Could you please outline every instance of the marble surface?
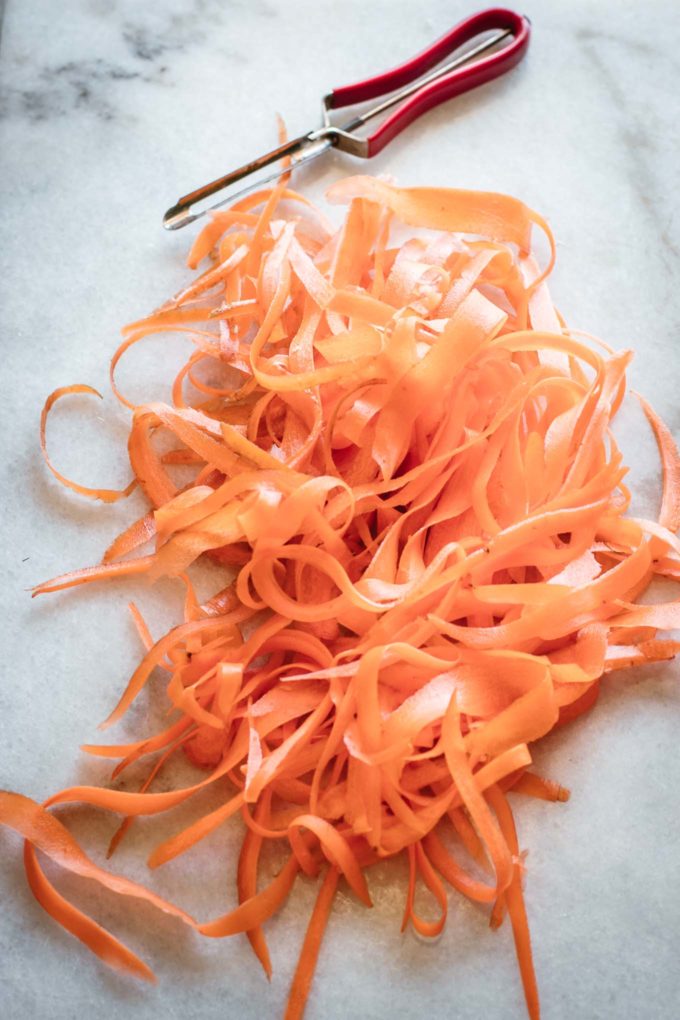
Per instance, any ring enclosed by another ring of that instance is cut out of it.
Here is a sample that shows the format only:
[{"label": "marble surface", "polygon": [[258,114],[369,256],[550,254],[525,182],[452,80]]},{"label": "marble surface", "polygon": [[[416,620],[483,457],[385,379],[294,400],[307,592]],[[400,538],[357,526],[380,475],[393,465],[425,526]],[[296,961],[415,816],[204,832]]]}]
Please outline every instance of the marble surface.
[{"label": "marble surface", "polygon": [[[46,392],[78,380],[106,389],[107,358],[121,323],[142,314],[180,286],[189,231],[164,234],[160,215],[178,194],[272,146],[278,109],[293,133],[314,124],[322,91],[389,65],[437,37],[470,8],[459,0],[343,0],[156,0],[7,0],[0,53],[0,190],[0,310],[2,343],[3,659],[0,689],[0,785],[40,798],[66,783],[104,779],[104,770],[77,752],[109,710],[137,655],[125,606],[132,591],[156,628],[179,611],[175,586],[122,586],[30,603],[27,586],[68,568],[96,561],[107,541],[142,505],[92,506],[58,489],[39,462],[37,416]],[[456,185],[514,192],[547,216],[560,242],[552,293],[570,323],[637,352],[630,377],[678,432],[680,298],[678,284],[680,153],[678,121],[680,10],[674,0],[541,1],[526,5],[535,27],[529,57],[512,75],[428,114],[374,160],[374,172],[389,171],[402,183]],[[609,680],[595,713],[545,741],[536,752],[539,768],[574,791],[568,805],[521,804],[517,811],[521,845],[528,850],[526,893],[546,1020],[677,1017],[680,1000],[680,756],[677,751],[680,698],[677,666],[663,665]],[[107,971],[44,916],[25,887],[17,838],[0,831],[0,1015],[7,1020],[58,1020],[85,1015],[259,1019],[280,1015],[314,890],[303,882],[270,929],[275,978],[267,984],[242,938],[198,944],[174,923],[143,909],[133,923],[115,901],[69,879],[62,883],[157,968],[158,987],[137,987]],[[387,866],[372,882],[377,908],[369,913],[342,894],[323,948],[307,1016],[317,1018],[521,1018],[524,1007],[508,929],[491,935],[480,911],[453,898],[448,929],[435,947],[398,933],[405,874]],[[73,401],[55,419],[52,435],[63,469],[105,486],[125,481],[125,419],[109,397],[95,410]],[[155,886],[204,918],[232,903],[236,830],[229,827],[155,875]],[[617,431],[630,462],[637,509],[652,513],[660,495],[654,448],[638,410],[627,403]],[[141,826],[120,854],[118,869],[144,879],[144,850],[190,812]],[[315,195],[357,165],[349,157],[335,155],[301,174],[299,183]],[[70,809],[68,823],[92,847],[108,838],[113,822]],[[128,731],[155,711],[153,697],[132,713]],[[165,342],[168,373],[183,353],[182,342]],[[141,373],[155,357],[140,349],[133,366]]]}]

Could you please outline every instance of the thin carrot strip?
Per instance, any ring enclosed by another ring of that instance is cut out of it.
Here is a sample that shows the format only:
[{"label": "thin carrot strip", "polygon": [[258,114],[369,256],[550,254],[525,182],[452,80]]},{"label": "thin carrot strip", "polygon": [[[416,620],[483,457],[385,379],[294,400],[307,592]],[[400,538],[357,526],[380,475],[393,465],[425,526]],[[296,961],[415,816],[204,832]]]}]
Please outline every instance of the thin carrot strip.
[{"label": "thin carrot strip", "polygon": [[669,429],[644,398],[636,394],[651,425],[656,439],[661,457],[663,474],[663,494],[661,507],[659,511],[658,522],[661,526],[675,532],[680,528],[680,453]]},{"label": "thin carrot strip", "polygon": [[134,602],[129,602],[128,607],[133,618],[134,623],[143,645],[147,652],[153,647],[154,642],[146,622],[138,608]]},{"label": "thin carrot strip", "polygon": [[293,854],[277,877],[261,892],[251,897],[234,910],[211,922],[197,926],[200,932],[209,937],[221,937],[251,930],[260,925],[275,913],[287,899],[299,869],[298,861]]},{"label": "thin carrot strip", "polygon": [[505,898],[512,925],[516,951],[526,999],[527,1009],[530,1020],[539,1020],[540,1014],[538,991],[534,969],[527,917],[522,890],[521,869],[518,856],[519,850],[513,817],[506,799],[498,787],[491,787],[487,793],[487,798],[495,811],[502,830],[515,859],[513,867],[513,878],[505,893]]},{"label": "thin carrot strip", "polygon": [[151,564],[153,559],[150,555],[133,560],[114,563],[108,563],[93,567],[81,568],[60,576],[36,586],[32,592],[33,596],[61,590],[104,579],[127,576],[145,572]]},{"label": "thin carrot strip", "polygon": [[[250,827],[244,838],[238,864],[237,883],[239,902],[243,903],[257,893],[257,875],[260,853],[264,838]],[[267,977],[271,980],[272,970],[271,959],[264,934],[260,925],[245,932],[256,956],[260,962]],[[258,825],[270,816],[271,793],[266,790],[257,805],[254,820]]]},{"label": "thin carrot strip", "polygon": [[81,384],[57,388],[47,398],[41,413],[40,426],[40,444],[45,463],[56,479],[65,486],[78,494],[101,500],[106,503],[111,503],[128,496],[137,485],[137,479],[133,479],[123,490],[117,490],[85,487],[68,479],[54,467],[47,452],[46,439],[46,428],[48,415],[56,402],[64,396],[76,394],[91,394],[103,399],[101,394],[92,387]]},{"label": "thin carrot strip", "polygon": [[225,821],[239,810],[243,803],[243,794],[238,794],[224,805],[210,813],[201,817],[198,821],[181,832],[160,844],[152,853],[147,861],[150,868],[155,868],[164,863],[185,852],[218,827]]},{"label": "thin carrot strip", "polygon": [[511,787],[511,791],[544,800],[566,802],[570,796],[569,790],[550,780],[545,779],[531,772],[525,771]]},{"label": "thin carrot strip", "polygon": [[37,856],[31,843],[26,841],[24,845],[24,863],[28,884],[36,900],[44,910],[64,928],[81,941],[105,963],[115,969],[154,984],[155,978],[149,967],[130,950],[107,931],[59,894],[49,882],[37,861]]},{"label": "thin carrot strip", "polygon": [[420,841],[415,848],[417,864],[426,885],[433,894],[440,906],[441,912],[439,920],[434,922],[424,921],[411,909],[411,922],[416,931],[425,937],[434,938],[441,934],[446,923],[448,908],[448,900],[444,886],[429,860]]},{"label": "thin carrot strip", "polygon": [[[139,792],[142,794],[146,792],[168,759],[176,750],[177,744],[187,738],[183,735],[178,740],[170,746],[158,760],[150,771],[140,788]],[[107,859],[111,857],[131,827],[134,821],[134,816],[126,816],[123,820],[111,839],[107,852]]]},{"label": "thin carrot strip", "polygon": [[285,1020],[299,1020],[303,1017],[323,937],[328,921],[338,883],[339,871],[334,867],[329,867],[322,883],[320,889],[305,937],[289,995],[285,1016]]}]

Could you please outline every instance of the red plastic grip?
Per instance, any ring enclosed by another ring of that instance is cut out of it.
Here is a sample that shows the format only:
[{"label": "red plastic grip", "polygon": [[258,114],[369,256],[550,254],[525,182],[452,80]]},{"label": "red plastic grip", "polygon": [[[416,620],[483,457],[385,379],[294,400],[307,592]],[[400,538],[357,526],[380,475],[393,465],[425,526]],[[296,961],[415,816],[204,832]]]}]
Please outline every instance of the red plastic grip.
[{"label": "red plastic grip", "polygon": [[496,52],[458,68],[418,90],[395,109],[368,139],[368,156],[374,156],[412,121],[431,108],[453,97],[487,82],[511,69],[521,60],[528,46],[530,34],[530,22],[523,16],[504,8],[494,8],[480,12],[461,22],[423,52],[397,67],[359,83],[332,90],[330,106],[336,108],[352,105],[385,95],[409,84],[433,68],[457,48],[484,32],[494,30],[512,30],[513,40]]}]

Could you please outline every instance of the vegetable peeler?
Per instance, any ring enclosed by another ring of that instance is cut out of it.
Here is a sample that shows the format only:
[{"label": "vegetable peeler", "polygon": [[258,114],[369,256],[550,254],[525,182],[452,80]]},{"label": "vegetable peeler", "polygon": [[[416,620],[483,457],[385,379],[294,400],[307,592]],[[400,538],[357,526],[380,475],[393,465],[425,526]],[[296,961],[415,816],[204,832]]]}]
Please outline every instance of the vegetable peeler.
[{"label": "vegetable peeler", "polygon": [[[215,195],[285,157],[291,157],[290,169],[294,169],[334,148],[361,158],[369,158],[377,154],[410,123],[424,112],[453,97],[487,82],[511,69],[522,59],[529,43],[530,23],[528,18],[503,8],[492,8],[478,13],[462,21],[420,54],[392,69],[361,82],[332,90],[322,98],[322,126],[290,141],[182,197],[164,214],[163,225],[167,230],[177,229],[281,176],[281,168],[209,205],[207,201]],[[340,126],[330,123],[331,110],[363,103],[386,95],[382,102]],[[372,134],[360,138],[356,133],[365,123],[396,106]],[[446,63],[441,61],[480,36],[477,43]]]}]

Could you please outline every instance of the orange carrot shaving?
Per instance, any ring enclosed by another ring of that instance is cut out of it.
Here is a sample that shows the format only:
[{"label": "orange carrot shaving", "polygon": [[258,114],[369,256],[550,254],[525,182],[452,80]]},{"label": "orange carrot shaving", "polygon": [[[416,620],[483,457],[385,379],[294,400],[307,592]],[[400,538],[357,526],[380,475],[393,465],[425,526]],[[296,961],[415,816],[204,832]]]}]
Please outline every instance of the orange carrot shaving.
[{"label": "orange carrot shaving", "polygon": [[658,519],[659,525],[674,532],[680,527],[680,454],[670,431],[653,409],[648,402],[638,395],[642,407],[654,431],[662,461],[663,473],[663,497]]},{"label": "orange carrot shaving", "polygon": [[78,494],[98,499],[108,503],[114,502],[129,495],[138,483],[135,478],[125,489],[119,490],[88,488],[68,479],[53,466],[47,452],[46,439],[46,428],[48,415],[56,402],[62,397],[73,394],[92,394],[102,399],[102,395],[95,388],[81,384],[77,384],[59,388],[51,393],[46,401],[41,414],[40,425],[40,445],[47,466],[57,480],[65,486]]},{"label": "orange carrot shaving", "polygon": [[[97,392],[86,386],[64,387],[49,396],[41,420],[40,443],[53,476],[75,492],[112,503],[140,485],[150,509],[112,541],[100,564],[74,570],[34,588],[35,595],[137,574],[181,578],[185,591],[184,620],[154,641],[137,606],[130,608],[146,652],[103,726],[119,722],[159,665],[167,672],[168,728],[129,744],[85,747],[90,754],[119,759],[109,788],[78,786],[60,791],[40,806],[15,793],[0,793],[0,821],[24,838],[27,881],[45,910],[108,964],[149,980],[148,966],[54,890],[39,867],[36,851],[126,897],[145,899],[210,938],[245,933],[267,976],[273,969],[262,925],[286,902],[299,872],[322,881],[288,1000],[288,1020],[302,1017],[337,885],[371,906],[366,871],[385,856],[405,855],[410,867],[404,926],[435,937],[447,922],[447,885],[488,909],[492,928],[509,916],[529,1017],[540,1016],[523,888],[523,863],[507,792],[563,803],[569,791],[529,771],[532,742],[593,707],[602,678],[612,671],[674,657],[680,645],[661,632],[680,627],[680,601],[643,606],[638,600],[654,575],[680,580],[680,456],[669,430],[643,400],[663,461],[663,494],[658,522],[626,518],[625,467],[610,428],[623,397],[630,352],[615,353],[570,331],[552,306],[546,283],[556,249],[546,221],[510,196],[428,188],[401,189],[385,181],[358,176],[333,185],[329,198],[350,207],[338,231],[289,184],[286,172],[276,185],[213,215],[191,248],[189,266],[210,259],[208,268],[161,309],[127,327],[110,372],[133,343],[151,335],[176,331],[195,347],[164,401],[132,405],[132,417],[128,448],[135,479],[125,490],[85,488],[63,477],[46,457],[46,415],[62,395]],[[111,852],[135,819],[170,810],[219,782],[223,801],[154,848],[151,869],[183,854],[236,814],[247,823],[238,865],[237,908],[201,923],[145,889],[93,865],[50,809],[75,802],[123,815]],[[190,785],[155,792],[150,786],[165,762],[180,750],[201,773]],[[222,571],[217,593],[201,605],[190,577],[195,563],[207,555]],[[268,839],[288,849],[282,870],[264,881],[261,850]],[[116,786],[122,770],[149,759],[139,793]],[[413,904],[420,879],[436,902],[435,920],[420,918]],[[547,236],[551,255],[543,269],[531,250],[534,226]]]},{"label": "orange carrot shaving", "polygon": [[336,868],[330,866],[322,883],[314,910],[312,914],[301,952],[298,965],[290,992],[284,1020],[301,1020],[303,1015],[323,936],[330,912],[338,881],[339,874]]}]

